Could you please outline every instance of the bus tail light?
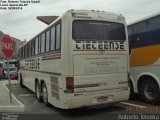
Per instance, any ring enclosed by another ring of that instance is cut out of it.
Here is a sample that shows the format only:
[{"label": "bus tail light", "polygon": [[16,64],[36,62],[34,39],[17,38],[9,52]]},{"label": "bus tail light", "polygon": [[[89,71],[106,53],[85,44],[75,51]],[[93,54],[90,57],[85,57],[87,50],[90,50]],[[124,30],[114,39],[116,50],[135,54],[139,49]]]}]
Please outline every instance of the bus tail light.
[{"label": "bus tail light", "polygon": [[67,93],[73,93],[74,91],[74,77],[66,77],[66,87]]}]

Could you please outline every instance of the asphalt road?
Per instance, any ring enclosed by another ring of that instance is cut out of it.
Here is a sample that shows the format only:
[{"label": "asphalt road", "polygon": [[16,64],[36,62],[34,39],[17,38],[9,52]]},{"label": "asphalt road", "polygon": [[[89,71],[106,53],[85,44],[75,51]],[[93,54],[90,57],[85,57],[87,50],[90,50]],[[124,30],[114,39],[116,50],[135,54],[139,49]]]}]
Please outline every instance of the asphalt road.
[{"label": "asphalt road", "polygon": [[[18,85],[20,84],[12,84],[12,91],[15,96],[25,105],[25,112],[19,115],[21,119],[24,118],[22,119],[27,118],[25,119],[33,118],[39,120],[49,120],[55,118],[60,120],[73,119],[93,120],[106,120],[106,119],[110,120],[114,119],[113,120],[127,119],[124,117],[129,117],[128,120],[137,119],[146,119],[145,117],[147,117],[147,119],[158,119],[158,115],[160,120],[160,105],[155,105],[157,106],[150,105],[143,102],[137,97],[136,98],[136,99],[123,102],[119,103],[109,106],[104,106],[106,105],[101,106],[91,107],[83,109],[65,110],[58,109],[51,105],[47,107],[43,103],[39,103],[36,99],[36,98],[33,92],[26,88],[22,88]],[[124,116],[126,115],[131,115],[129,116]],[[146,115],[150,115],[151,116],[146,116]],[[155,116],[152,115],[157,115]]]}]

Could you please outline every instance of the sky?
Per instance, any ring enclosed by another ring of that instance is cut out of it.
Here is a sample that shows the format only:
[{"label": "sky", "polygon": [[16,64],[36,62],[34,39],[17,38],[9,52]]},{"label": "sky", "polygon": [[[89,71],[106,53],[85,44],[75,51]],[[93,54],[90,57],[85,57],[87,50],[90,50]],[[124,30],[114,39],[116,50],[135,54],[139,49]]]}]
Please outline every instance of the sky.
[{"label": "sky", "polygon": [[21,10],[0,10],[0,31],[11,36],[19,39],[23,41],[23,40],[27,40],[28,41],[45,28],[48,26],[35,18],[38,16],[59,16],[63,15],[64,12],[71,9],[96,10],[118,13],[124,15],[126,19],[127,24],[151,15],[155,14],[160,13],[160,0],[40,0],[40,3],[34,4],[30,4],[26,7],[25,7]]}]

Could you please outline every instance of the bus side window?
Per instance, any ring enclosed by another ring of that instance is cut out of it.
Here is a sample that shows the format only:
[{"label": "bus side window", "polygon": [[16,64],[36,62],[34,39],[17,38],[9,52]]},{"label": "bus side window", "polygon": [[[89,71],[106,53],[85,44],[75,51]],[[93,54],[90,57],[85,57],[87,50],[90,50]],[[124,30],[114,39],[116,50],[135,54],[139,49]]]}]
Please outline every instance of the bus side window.
[{"label": "bus side window", "polygon": [[46,51],[47,53],[50,49],[49,44],[50,46],[50,31],[49,29],[46,33]]},{"label": "bus side window", "polygon": [[45,34],[44,32],[41,36],[41,53],[44,53],[45,51]]},{"label": "bus side window", "polygon": [[56,49],[60,49],[61,40],[60,35],[61,37],[61,31],[60,24],[57,24],[56,27]]},{"label": "bus side window", "polygon": [[55,28],[54,26],[51,30],[51,42],[50,46],[51,50],[55,50]]}]

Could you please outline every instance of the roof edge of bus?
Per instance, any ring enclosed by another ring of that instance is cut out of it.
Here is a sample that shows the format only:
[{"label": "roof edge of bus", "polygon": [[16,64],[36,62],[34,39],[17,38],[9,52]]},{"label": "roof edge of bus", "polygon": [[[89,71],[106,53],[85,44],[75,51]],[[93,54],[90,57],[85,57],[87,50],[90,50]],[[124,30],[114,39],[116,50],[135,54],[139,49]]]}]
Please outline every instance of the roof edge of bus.
[{"label": "roof edge of bus", "polygon": [[145,20],[156,17],[160,15],[160,12],[153,14],[142,18],[138,20],[136,20],[132,22],[131,22],[128,24],[126,25],[129,26],[135,24],[136,24]]},{"label": "roof edge of bus", "polygon": [[90,12],[103,13],[114,15],[116,15],[117,17],[117,15],[125,17],[121,14],[120,13],[108,12],[101,10],[86,10],[76,9],[67,10],[70,12]]}]

